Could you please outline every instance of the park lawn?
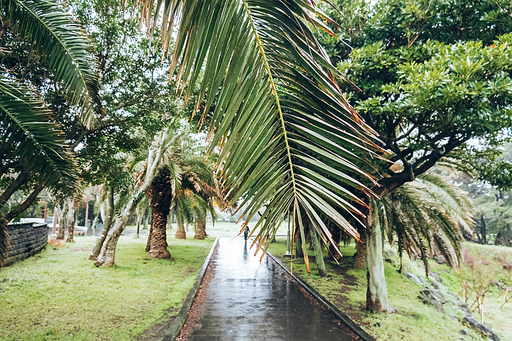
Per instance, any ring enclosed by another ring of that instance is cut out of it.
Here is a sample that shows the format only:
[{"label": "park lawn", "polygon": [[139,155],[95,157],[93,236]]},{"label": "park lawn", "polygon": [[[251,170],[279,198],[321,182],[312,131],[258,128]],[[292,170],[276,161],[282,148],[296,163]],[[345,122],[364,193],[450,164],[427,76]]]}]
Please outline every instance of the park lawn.
[{"label": "park lawn", "polygon": [[[397,272],[397,267],[385,261],[385,271],[390,304],[398,310],[393,314],[374,314],[365,311],[366,289],[366,271],[352,268],[353,261],[351,257],[356,252],[353,244],[348,247],[341,247],[341,252],[345,257],[341,260],[340,265],[326,260],[328,276],[323,278],[318,276],[315,263],[311,261],[311,275],[308,276],[302,259],[293,259],[293,273],[305,281],[325,297],[340,310],[361,326],[365,330],[378,340],[386,340],[390,341],[401,340],[421,341],[442,340],[484,340],[472,330],[468,328],[421,302],[418,297],[421,287]],[[281,256],[286,252],[286,241],[278,238],[276,243],[271,244],[268,251],[281,260],[286,266],[290,267],[290,260]],[[405,255],[404,260],[405,266],[410,268],[415,265],[407,260]],[[461,335],[461,329],[468,335]],[[309,255],[314,255],[313,251],[309,251]],[[461,312],[458,317],[463,317]]]},{"label": "park lawn", "polygon": [[176,315],[195,280],[212,246],[214,238],[210,237],[205,240],[194,240],[192,235],[186,240],[175,240],[169,232],[168,242],[173,261],[148,259],[145,250],[146,238],[121,237],[116,254],[116,266],[111,268],[96,268],[88,258],[96,237],[75,237],[76,243],[67,243],[63,248],[53,249],[50,245],[38,255],[0,270],[0,340],[131,340],[151,326],[170,316]]}]

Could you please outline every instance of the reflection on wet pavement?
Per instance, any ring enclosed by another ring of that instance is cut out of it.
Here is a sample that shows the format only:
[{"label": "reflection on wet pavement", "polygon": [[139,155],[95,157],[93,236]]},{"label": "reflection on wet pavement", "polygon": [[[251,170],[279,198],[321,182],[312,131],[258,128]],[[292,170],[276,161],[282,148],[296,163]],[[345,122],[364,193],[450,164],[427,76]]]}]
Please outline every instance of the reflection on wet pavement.
[{"label": "reflection on wet pavement", "polygon": [[242,238],[220,238],[217,256],[213,258],[210,264],[215,266],[215,274],[207,289],[207,298],[201,306],[203,317],[200,322],[202,326],[189,336],[193,340],[352,340],[353,334],[327,311],[316,304],[301,291],[298,284],[290,278],[266,255],[260,265],[259,256],[253,257],[254,251],[245,246]]}]

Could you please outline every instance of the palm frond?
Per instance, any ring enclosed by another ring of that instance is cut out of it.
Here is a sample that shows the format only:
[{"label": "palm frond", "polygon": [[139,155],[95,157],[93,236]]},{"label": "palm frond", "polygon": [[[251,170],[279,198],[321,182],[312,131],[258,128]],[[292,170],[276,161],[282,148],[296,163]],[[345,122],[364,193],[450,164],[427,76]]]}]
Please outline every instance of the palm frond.
[{"label": "palm frond", "polygon": [[474,213],[474,207],[468,196],[457,187],[445,181],[437,175],[429,172],[419,176],[418,180],[425,186],[426,193],[445,208],[459,223],[467,232],[472,233],[473,231],[474,221],[472,217]]},{"label": "palm frond", "polygon": [[382,199],[383,206],[386,211],[387,223],[387,237],[391,244],[396,236],[410,256],[420,255],[428,271],[427,257],[437,254],[443,254],[449,266],[458,266],[461,255],[461,248],[462,236],[459,226],[468,227],[473,223],[471,215],[473,207],[469,199],[454,185],[431,173],[426,173],[413,182],[407,184]]},{"label": "palm frond", "polygon": [[38,49],[47,60],[55,78],[63,83],[63,89],[70,104],[79,106],[81,110],[81,118],[86,126],[91,126],[93,122],[93,117],[94,110],[98,111],[102,110],[101,100],[99,94],[100,86],[99,79],[92,41],[87,35],[84,30],[68,11],[64,11],[58,3],[52,0],[0,0],[0,7],[4,9],[11,26],[26,38],[34,47]]},{"label": "palm frond", "polygon": [[35,95],[33,91],[26,86],[0,75],[0,131],[3,144],[9,145],[15,150],[14,154],[20,158],[20,163],[29,167],[34,173],[39,174],[47,187],[54,190],[59,190],[68,194],[80,191],[80,186],[72,154],[65,144],[65,138],[60,126],[51,120],[51,112],[45,108],[41,99]]},{"label": "palm frond", "polygon": [[[253,231],[260,229],[254,243],[267,244],[270,236],[289,212],[294,216],[293,227],[303,230],[303,223],[296,219],[312,219],[322,238],[332,242],[331,234],[319,216],[326,215],[356,239],[359,234],[339,212],[337,208],[358,215],[362,215],[354,206],[353,201],[365,207],[364,199],[353,195],[353,188],[365,194],[372,192],[352,175],[373,181],[374,179],[355,165],[369,155],[375,146],[370,129],[347,103],[334,80],[333,74],[339,74],[315,39],[309,28],[311,24],[329,31],[316,17],[321,14],[312,1],[290,0],[219,0],[167,0],[163,1],[141,0],[143,18],[153,30],[157,22],[161,23],[160,38],[164,48],[168,48],[172,36],[176,38],[171,63],[171,72],[177,66],[177,82],[182,82],[186,100],[191,95],[192,87],[184,88],[188,84],[194,84],[204,70],[200,90],[203,112],[207,114],[215,101],[215,105],[210,122],[210,151],[220,145],[220,155],[216,170],[223,190],[230,194],[231,204],[245,197],[243,218],[247,224],[260,209],[266,207]],[[150,18],[153,13],[157,13],[151,24]],[[299,209],[308,213],[300,216]]]}]

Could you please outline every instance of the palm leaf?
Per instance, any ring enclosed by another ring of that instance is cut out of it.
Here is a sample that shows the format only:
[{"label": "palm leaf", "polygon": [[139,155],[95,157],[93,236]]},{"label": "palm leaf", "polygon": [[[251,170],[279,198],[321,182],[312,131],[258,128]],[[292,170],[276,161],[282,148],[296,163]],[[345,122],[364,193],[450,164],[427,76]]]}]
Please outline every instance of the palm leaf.
[{"label": "palm leaf", "polygon": [[[210,151],[220,145],[220,156],[216,169],[223,191],[230,194],[231,204],[242,198],[246,198],[243,215],[245,225],[264,206],[264,212],[253,232],[260,228],[254,243],[267,242],[290,211],[295,218],[292,225],[304,236],[302,219],[311,220],[322,238],[332,242],[331,236],[319,216],[326,215],[354,238],[359,238],[357,231],[342,217],[337,208],[362,216],[358,210],[341,198],[354,189],[367,193],[371,192],[364,184],[356,180],[354,175],[372,181],[372,177],[359,169],[355,164],[376,147],[369,136],[373,134],[342,96],[333,76],[337,72],[309,29],[309,24],[326,29],[316,17],[321,14],[310,1],[228,0],[167,0],[163,1],[141,0],[143,17],[149,24],[150,8],[156,15],[152,27],[161,22],[160,38],[164,49],[168,49],[171,37],[177,37],[171,61],[171,72],[177,66],[177,82],[182,82],[186,100],[191,94],[193,83],[203,75],[200,91],[204,113],[208,113],[214,101],[215,105],[211,118],[209,147]],[[364,198],[350,196],[350,200],[364,206]],[[335,183],[326,185],[326,178]]]},{"label": "palm leaf", "polygon": [[426,193],[429,193],[432,199],[436,201],[444,207],[450,215],[454,217],[467,232],[472,233],[473,231],[474,221],[472,217],[474,210],[473,205],[466,194],[462,192],[459,188],[450,184],[431,172],[419,176],[419,181],[425,186]]},{"label": "palm leaf", "polygon": [[69,12],[63,10],[58,3],[52,0],[0,0],[0,7],[4,9],[11,26],[27,39],[34,47],[38,49],[48,62],[54,77],[62,83],[63,91],[71,105],[79,105],[82,119],[86,126],[92,126],[94,110],[98,111],[102,110],[101,100],[99,94],[100,84],[92,42],[78,22],[72,16]]},{"label": "palm leaf", "polygon": [[75,171],[76,167],[71,151],[66,147],[64,135],[59,125],[51,121],[51,112],[45,108],[41,99],[28,87],[4,77],[0,75],[0,134],[3,144],[10,145],[20,160],[20,164],[27,166],[35,173],[41,175],[41,181],[49,188],[70,194],[80,190],[79,180]]},{"label": "palm leaf", "polygon": [[[0,75],[0,134],[3,146],[9,146],[10,152],[18,158],[21,167],[28,167],[49,189],[66,194],[70,194],[80,190],[79,180],[75,171],[76,167],[71,151],[66,147],[64,135],[59,125],[51,121],[51,113],[45,108],[41,99],[28,87]],[[0,226],[0,264],[3,259],[3,254],[8,251],[9,239],[4,219],[0,216],[1,221]]]},{"label": "palm leaf", "polygon": [[443,254],[449,266],[457,266],[461,256],[461,248],[462,236],[459,226],[471,229],[473,206],[467,197],[455,186],[445,181],[435,174],[426,173],[414,181],[403,186],[394,192],[383,198],[382,202],[386,212],[388,230],[387,235],[388,239],[392,244],[395,234],[410,256],[420,255],[427,269],[427,257],[436,254]]}]

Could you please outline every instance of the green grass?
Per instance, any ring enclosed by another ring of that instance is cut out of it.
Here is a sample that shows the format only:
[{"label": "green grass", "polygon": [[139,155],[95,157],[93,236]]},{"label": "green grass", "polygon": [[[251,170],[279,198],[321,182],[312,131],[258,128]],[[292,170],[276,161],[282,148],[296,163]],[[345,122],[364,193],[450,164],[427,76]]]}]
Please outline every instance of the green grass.
[{"label": "green grass", "polygon": [[116,254],[116,266],[111,268],[96,268],[88,258],[90,251],[76,250],[87,248],[93,245],[96,237],[75,237],[76,243],[67,243],[65,247],[54,250],[49,246],[39,255],[0,270],[0,340],[130,340],[161,319],[168,310],[171,316],[176,314],[189,291],[215,239],[210,237],[203,241],[194,240],[192,235],[186,240],[174,240],[170,233],[168,246],[174,261],[148,259],[145,250],[146,238],[121,237]]},{"label": "green grass", "polygon": [[[354,245],[340,249],[344,257],[339,265],[327,261],[328,277],[322,278],[316,274],[316,266],[312,261],[311,265],[312,275],[308,276],[302,259],[293,260],[293,272],[313,287],[344,313],[350,317],[364,329],[378,340],[411,340],[415,341],[448,340],[483,340],[475,332],[423,303],[417,298],[422,287],[398,273],[397,267],[385,262],[385,271],[390,304],[398,310],[393,314],[373,314],[365,311],[366,289],[366,271],[353,269],[351,256],[355,253]],[[268,251],[282,260],[288,267],[291,261],[282,257],[286,250],[286,241],[278,239],[278,243],[272,243]],[[409,261],[405,261],[407,267],[412,268],[415,264]],[[463,336],[459,331],[463,330],[469,335]],[[414,270],[422,274],[419,269]],[[310,251],[310,256],[314,253]]]}]

